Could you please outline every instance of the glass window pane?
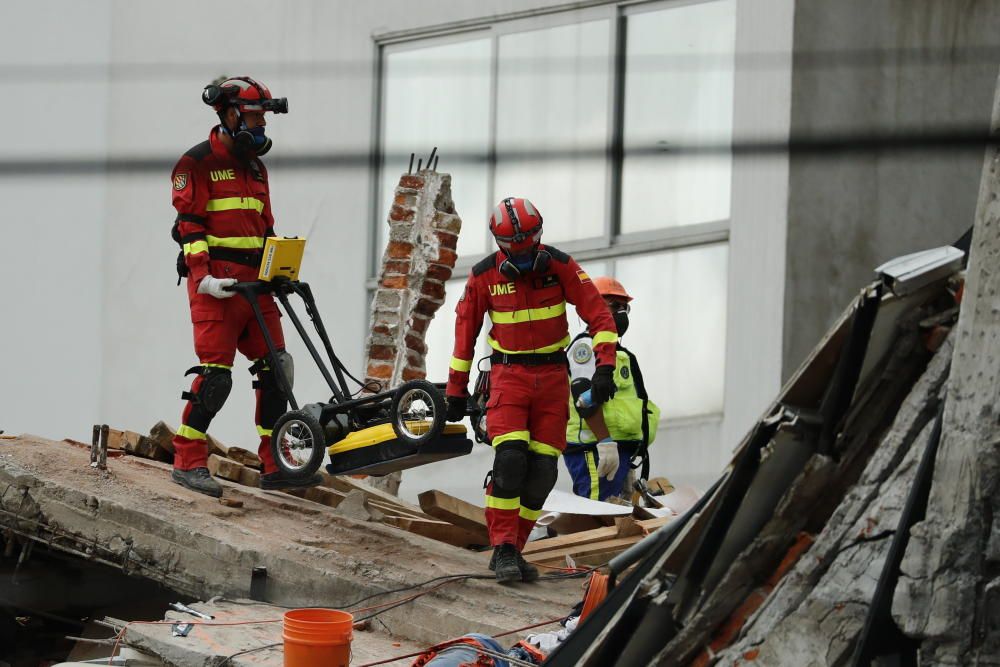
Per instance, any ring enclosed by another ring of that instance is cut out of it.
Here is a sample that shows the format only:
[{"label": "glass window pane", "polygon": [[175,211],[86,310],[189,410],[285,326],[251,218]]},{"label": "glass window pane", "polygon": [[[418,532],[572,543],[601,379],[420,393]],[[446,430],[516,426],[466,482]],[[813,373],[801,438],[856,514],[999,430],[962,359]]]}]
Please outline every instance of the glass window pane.
[{"label": "glass window pane", "polygon": [[[622,233],[627,233],[730,218],[731,155],[669,155],[670,145],[724,144],[731,141],[735,34],[735,1],[719,0],[629,16],[627,22],[624,127],[625,158],[622,181]],[[665,151],[654,155],[628,155],[635,149]]]},{"label": "glass window pane", "polygon": [[[382,169],[378,224],[378,253],[383,251],[388,233],[387,216],[398,180],[408,167],[410,153],[426,160],[434,146],[438,146],[439,170],[452,175],[452,192],[456,210],[464,222],[458,245],[458,255],[481,256],[486,246],[487,178],[486,160],[489,137],[489,118],[491,39],[478,39],[470,41],[386,54],[385,58],[383,140],[385,163]],[[472,159],[459,160],[461,155]]]},{"label": "glass window pane", "polygon": [[499,156],[495,179],[494,198],[498,200],[507,196],[527,197],[536,205],[545,220],[544,241],[552,243],[573,239],[597,237],[604,233],[606,168],[604,158],[589,156],[555,158],[550,160],[504,159],[504,151],[554,152],[602,148],[607,142],[607,97],[609,92],[610,26],[607,20],[590,22],[501,36],[499,42],[497,116],[497,149]]},{"label": "glass window pane", "polygon": [[629,328],[622,343],[637,355],[650,398],[660,407],[664,418],[698,415],[722,412],[724,377],[728,244],[713,245],[619,259],[616,263],[616,276],[632,297]]}]

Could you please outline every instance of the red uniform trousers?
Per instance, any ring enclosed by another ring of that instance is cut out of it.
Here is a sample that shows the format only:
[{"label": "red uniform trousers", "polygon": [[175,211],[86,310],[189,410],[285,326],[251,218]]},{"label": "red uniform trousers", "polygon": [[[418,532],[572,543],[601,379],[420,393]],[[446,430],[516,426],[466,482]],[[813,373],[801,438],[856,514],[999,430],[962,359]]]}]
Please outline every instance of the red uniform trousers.
[{"label": "red uniform trousers", "polygon": [[[287,399],[274,383],[273,376],[264,379],[270,368],[266,343],[250,304],[239,294],[225,300],[197,294],[189,280],[189,293],[191,300],[195,351],[202,366],[231,370],[237,350],[253,363],[262,360],[256,390],[255,422],[260,439],[258,451],[265,473],[277,472],[270,448],[271,431],[276,420],[286,411]],[[173,440],[175,452],[174,467],[182,471],[207,466],[208,447],[205,435],[214,413],[207,413],[197,400],[188,400],[182,414],[182,424]],[[258,300],[268,331],[277,350],[284,350],[284,341],[278,308],[271,296],[261,296]],[[217,262],[212,260],[213,275],[237,278],[242,281],[257,279],[257,270],[228,262]],[[189,393],[197,397],[205,376],[200,374],[195,377]]]},{"label": "red uniform trousers", "polygon": [[[566,365],[559,363],[539,365],[512,364],[508,365],[494,364],[491,371],[487,419],[487,432],[496,451],[493,475],[486,489],[486,518],[492,547],[507,543],[522,550],[558,475],[557,459],[566,446],[569,386]],[[500,448],[515,447],[524,451],[526,464],[523,471],[498,471]]]}]

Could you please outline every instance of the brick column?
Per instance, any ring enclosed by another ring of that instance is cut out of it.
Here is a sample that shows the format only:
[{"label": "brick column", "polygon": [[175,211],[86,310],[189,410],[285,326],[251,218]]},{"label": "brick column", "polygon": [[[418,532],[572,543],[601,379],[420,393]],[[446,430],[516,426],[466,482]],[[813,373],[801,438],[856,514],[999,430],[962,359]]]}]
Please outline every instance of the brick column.
[{"label": "brick column", "polygon": [[[390,227],[389,240],[383,255],[378,287],[372,302],[369,334],[366,344],[366,382],[375,381],[385,390],[412,379],[421,379],[426,377],[425,359],[427,348],[424,337],[431,320],[445,298],[445,283],[450,277],[457,258],[456,249],[461,220],[455,211],[451,193],[451,177],[429,168],[400,177],[387,221]],[[401,472],[379,478],[369,478],[369,484],[396,494],[400,483]]]},{"label": "brick column", "polygon": [[456,245],[461,222],[451,198],[451,176],[426,169],[413,174],[403,174],[396,189],[388,220],[390,227],[389,241],[383,255],[378,287],[373,298],[370,331],[366,345],[366,381],[378,381],[385,390],[408,380],[426,377],[425,358],[427,350],[424,338],[431,319],[444,301],[446,280],[450,278],[456,259]]}]

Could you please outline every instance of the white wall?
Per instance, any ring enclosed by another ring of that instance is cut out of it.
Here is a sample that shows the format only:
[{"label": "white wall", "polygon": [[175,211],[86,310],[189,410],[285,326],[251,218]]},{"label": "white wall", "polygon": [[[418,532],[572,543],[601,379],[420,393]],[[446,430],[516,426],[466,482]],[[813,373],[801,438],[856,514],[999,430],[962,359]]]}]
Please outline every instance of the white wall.
[{"label": "white wall", "polygon": [[[67,436],[89,441],[90,426],[97,418],[103,374],[101,339],[103,330],[101,277],[107,179],[102,174],[38,176],[15,171],[0,174],[0,198],[3,202],[3,258],[0,262],[0,282],[3,286],[0,344],[4,360],[0,372],[0,429],[10,433],[30,432],[61,438]],[[110,54],[111,10],[109,1],[78,2],[70,1],[5,2],[0,10],[0,56],[4,99],[0,127],[0,158],[2,162],[73,157],[102,160],[107,148],[108,68]]]},{"label": "white wall", "polygon": [[[784,153],[775,155],[736,155],[733,164],[725,402],[718,459],[720,467],[728,463],[732,452],[780,390],[784,320],[785,264],[788,188],[788,157]],[[791,64],[794,0],[756,0],[738,4],[734,129],[734,142],[782,141],[788,138],[790,124]]]}]

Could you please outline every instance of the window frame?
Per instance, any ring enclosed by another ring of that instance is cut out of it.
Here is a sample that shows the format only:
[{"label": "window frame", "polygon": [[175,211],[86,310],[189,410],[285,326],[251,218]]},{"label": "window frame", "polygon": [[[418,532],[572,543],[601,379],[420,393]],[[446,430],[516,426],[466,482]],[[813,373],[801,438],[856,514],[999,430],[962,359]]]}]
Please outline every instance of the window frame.
[{"label": "window frame", "polygon": [[[487,212],[496,204],[495,182],[497,162],[497,101],[499,81],[499,38],[506,35],[604,19],[609,21],[609,42],[605,176],[605,211],[603,233],[599,236],[560,242],[559,247],[571,253],[578,262],[605,261],[612,276],[616,268],[616,260],[627,257],[729,242],[732,216],[732,199],[728,216],[721,219],[622,234],[622,203],[624,155],[627,24],[629,18],[652,12],[714,2],[719,0],[584,0],[577,2],[414,29],[376,34],[373,39],[376,52],[373,102],[376,110],[372,144],[376,152],[372,160],[372,182],[368,232],[369,266],[366,287],[370,297],[377,288],[382,249],[378,247],[379,229],[386,221],[378,219],[381,200],[390,194],[381,192],[385,160],[383,144],[386,88],[385,59],[388,54],[489,37],[491,41],[489,120],[486,176]],[[494,249],[487,233],[483,255],[458,259],[450,280],[467,279],[473,265]],[[671,425],[718,423],[723,418],[719,412],[670,418]],[[736,68],[737,52],[733,43],[734,89],[739,73]],[[486,224],[485,220],[470,220],[466,224]]]},{"label": "window frame", "polygon": [[[381,191],[385,161],[383,140],[385,119],[384,101],[386,96],[385,60],[387,55],[487,37],[491,40],[490,114],[487,153],[486,212],[495,204],[498,68],[499,40],[501,36],[603,19],[608,20],[610,40],[607,144],[604,229],[600,236],[561,242],[559,246],[581,260],[604,259],[695,246],[729,240],[731,214],[724,219],[621,234],[625,78],[627,65],[625,58],[627,18],[651,12],[713,2],[718,0],[595,0],[589,3],[574,3],[410,30],[385,33],[373,37],[376,53],[376,82],[375,89],[376,119],[372,142],[376,152],[373,161],[368,237],[369,259],[366,286],[370,291],[377,287],[382,248],[378,247],[379,230],[385,221],[379,219],[380,203],[388,194]],[[479,257],[460,258],[453,271],[453,278],[466,277]],[[487,234],[483,256],[492,250]],[[467,224],[486,223],[469,220]]]}]

